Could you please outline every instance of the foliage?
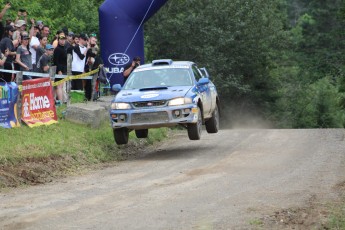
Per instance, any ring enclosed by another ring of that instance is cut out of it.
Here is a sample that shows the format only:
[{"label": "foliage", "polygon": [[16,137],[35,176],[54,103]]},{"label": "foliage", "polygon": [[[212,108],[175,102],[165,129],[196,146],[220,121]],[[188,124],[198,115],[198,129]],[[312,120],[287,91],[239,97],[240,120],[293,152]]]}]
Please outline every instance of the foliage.
[{"label": "foliage", "polygon": [[276,12],[280,2],[275,0],[265,1],[223,1],[217,0],[212,2],[196,0],[188,1],[171,1],[147,24],[146,31],[148,51],[148,59],[163,58],[190,60],[194,61],[201,66],[207,66],[218,89],[223,99],[230,102],[238,102],[245,103],[249,106],[254,106],[263,108],[275,100],[275,87],[276,81],[269,75],[270,61],[274,56],[272,49],[280,49],[281,40],[284,39],[280,17]]},{"label": "foliage", "polygon": [[[42,20],[46,25],[50,26],[51,34],[50,40],[52,40],[55,33],[65,27],[76,33],[90,33],[94,32],[98,33],[98,9],[103,1],[99,0],[82,1],[72,0],[47,1],[43,0],[29,1],[10,0],[12,6],[6,14],[5,19],[9,18],[15,20],[19,9],[25,9],[28,13],[28,22],[32,17],[36,20]],[[4,5],[6,1],[0,1],[1,5]]]}]

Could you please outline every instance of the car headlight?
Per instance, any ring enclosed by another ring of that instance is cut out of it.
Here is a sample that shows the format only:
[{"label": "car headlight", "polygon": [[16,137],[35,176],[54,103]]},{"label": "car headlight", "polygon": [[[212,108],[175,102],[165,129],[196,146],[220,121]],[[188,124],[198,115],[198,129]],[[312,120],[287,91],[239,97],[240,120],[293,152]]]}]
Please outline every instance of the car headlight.
[{"label": "car headlight", "polygon": [[171,100],[170,100],[168,105],[170,106],[174,106],[188,104],[192,103],[192,99],[190,98],[176,98]]},{"label": "car headlight", "polygon": [[117,109],[122,110],[127,109],[131,109],[131,107],[129,103],[115,103],[115,102],[111,104],[111,109]]}]

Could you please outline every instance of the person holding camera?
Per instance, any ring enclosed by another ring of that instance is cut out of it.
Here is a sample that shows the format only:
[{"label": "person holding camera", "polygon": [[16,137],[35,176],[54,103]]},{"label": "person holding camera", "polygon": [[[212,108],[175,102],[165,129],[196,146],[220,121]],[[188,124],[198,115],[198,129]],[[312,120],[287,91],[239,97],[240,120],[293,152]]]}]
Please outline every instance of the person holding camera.
[{"label": "person holding camera", "polygon": [[123,74],[124,78],[124,83],[125,83],[130,74],[131,74],[136,67],[140,66],[140,62],[141,58],[139,56],[135,56],[137,57],[134,57],[132,63],[127,65],[128,66],[125,66]]}]

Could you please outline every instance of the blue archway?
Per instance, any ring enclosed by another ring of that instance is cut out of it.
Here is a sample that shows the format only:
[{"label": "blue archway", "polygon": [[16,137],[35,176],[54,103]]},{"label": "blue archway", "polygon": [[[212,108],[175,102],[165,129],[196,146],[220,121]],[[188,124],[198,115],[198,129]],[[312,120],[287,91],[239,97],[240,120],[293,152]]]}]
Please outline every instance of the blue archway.
[{"label": "blue archway", "polygon": [[101,54],[105,67],[109,70],[108,77],[112,86],[114,84],[123,84],[123,75],[122,77],[123,68],[136,56],[140,56],[142,64],[144,61],[144,43],[143,24],[165,4],[168,0],[106,0],[99,9],[100,40],[101,44]]}]

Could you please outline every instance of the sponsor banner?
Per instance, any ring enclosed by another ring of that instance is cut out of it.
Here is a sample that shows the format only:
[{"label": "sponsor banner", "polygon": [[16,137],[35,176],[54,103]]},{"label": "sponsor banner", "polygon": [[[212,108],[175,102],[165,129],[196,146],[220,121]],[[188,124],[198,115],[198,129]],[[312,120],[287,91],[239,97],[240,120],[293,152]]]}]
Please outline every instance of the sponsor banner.
[{"label": "sponsor banner", "polygon": [[17,113],[17,98],[19,91],[17,86],[16,83],[12,82],[0,82],[0,127],[6,128],[19,127],[20,123],[18,122]]},{"label": "sponsor banner", "polygon": [[57,117],[54,97],[53,96],[52,83],[50,78],[40,78],[36,79],[23,81],[22,92],[22,119],[29,127],[33,127],[43,125],[49,125],[57,122]]}]

